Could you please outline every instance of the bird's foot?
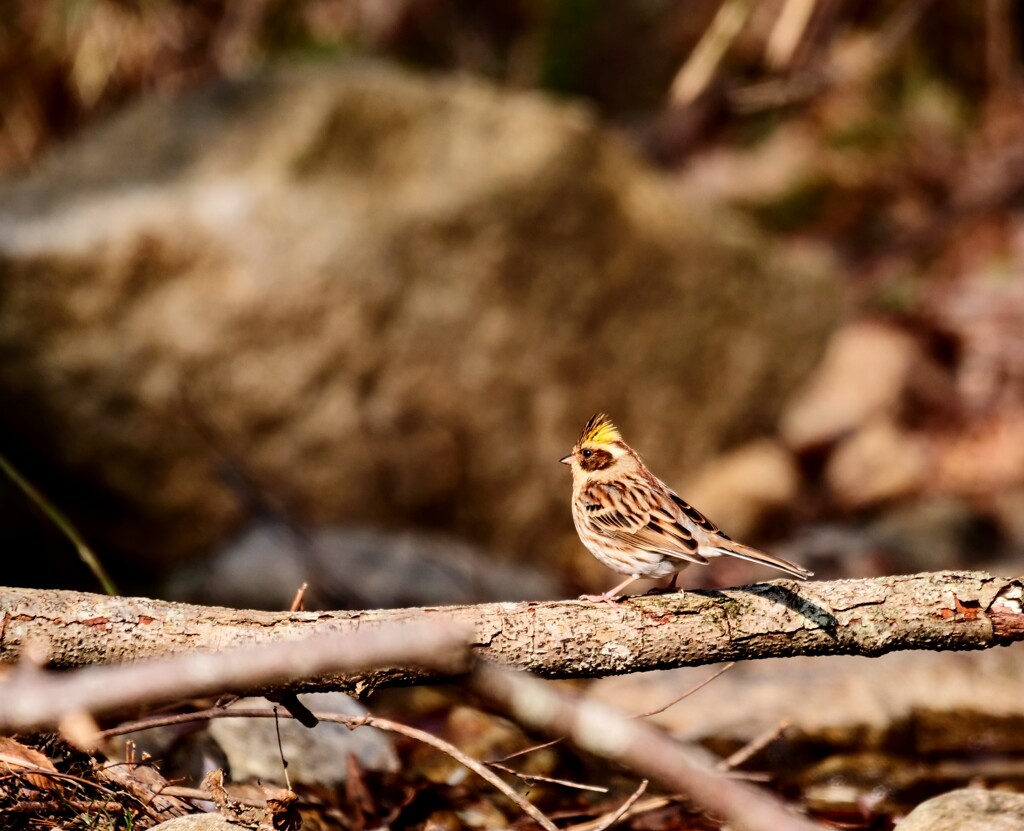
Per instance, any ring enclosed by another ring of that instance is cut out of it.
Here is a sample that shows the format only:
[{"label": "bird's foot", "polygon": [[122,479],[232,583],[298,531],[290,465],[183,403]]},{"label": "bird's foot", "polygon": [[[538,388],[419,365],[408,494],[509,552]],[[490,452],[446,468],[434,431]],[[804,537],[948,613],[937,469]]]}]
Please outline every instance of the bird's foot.
[{"label": "bird's foot", "polygon": [[619,596],[609,593],[594,595],[581,595],[577,599],[597,603],[605,603],[614,606],[627,598],[624,596]]}]

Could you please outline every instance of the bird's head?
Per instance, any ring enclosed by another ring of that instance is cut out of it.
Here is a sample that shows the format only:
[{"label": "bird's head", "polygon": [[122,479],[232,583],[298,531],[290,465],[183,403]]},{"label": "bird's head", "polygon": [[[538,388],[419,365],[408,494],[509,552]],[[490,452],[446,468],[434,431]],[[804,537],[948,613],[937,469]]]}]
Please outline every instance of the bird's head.
[{"label": "bird's head", "polygon": [[587,423],[571,452],[559,461],[572,467],[574,478],[579,475],[587,476],[610,470],[624,456],[629,455],[629,449],[623,440],[618,429],[606,414],[600,413],[593,416]]}]

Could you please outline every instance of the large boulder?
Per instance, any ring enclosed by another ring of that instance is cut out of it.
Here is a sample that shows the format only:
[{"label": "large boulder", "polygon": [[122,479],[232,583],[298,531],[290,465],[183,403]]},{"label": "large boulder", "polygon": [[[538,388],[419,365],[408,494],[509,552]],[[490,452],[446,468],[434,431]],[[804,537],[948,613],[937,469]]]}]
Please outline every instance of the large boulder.
[{"label": "large boulder", "polygon": [[505,92],[470,78],[420,77],[378,64],[292,69],[210,87],[180,100],[151,96],[62,150],[21,180],[0,189],[0,392],[0,426],[17,441],[17,458],[74,516],[93,540],[144,563],[191,555],[224,538],[244,517],[243,497],[222,469],[239,467],[264,491],[286,501],[300,520],[443,529],[503,551],[541,559],[573,546],[567,472],[556,464],[593,410],[609,411],[662,475],[677,484],[720,449],[771,426],[783,401],[814,365],[838,314],[838,288],[821,258],[783,253],[748,227],[680,193],[583,109],[529,93]]}]

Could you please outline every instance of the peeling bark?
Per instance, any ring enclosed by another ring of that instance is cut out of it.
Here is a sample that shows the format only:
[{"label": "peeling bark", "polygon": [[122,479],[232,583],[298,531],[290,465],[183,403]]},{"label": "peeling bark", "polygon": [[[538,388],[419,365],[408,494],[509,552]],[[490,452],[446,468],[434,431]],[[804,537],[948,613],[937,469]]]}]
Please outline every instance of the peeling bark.
[{"label": "peeling bark", "polygon": [[[475,652],[483,658],[553,678],[581,678],[728,661],[800,655],[877,655],[901,649],[950,650],[982,649],[1024,639],[1023,579],[1001,578],[978,572],[939,572],[904,576],[808,583],[783,580],[728,589],[632,598],[614,605],[581,601],[517,603],[388,610],[281,613],[194,606],[139,598],[108,597],[74,592],[0,588],[0,662],[15,662],[28,644],[45,645],[51,664],[61,667],[128,661],[190,651],[217,651],[242,644],[293,639],[328,631],[350,631],[369,626],[440,619],[468,624],[474,631]],[[396,666],[365,676],[337,676],[288,686],[296,691],[333,687],[357,692],[378,684],[406,684],[426,680],[422,672]]]}]

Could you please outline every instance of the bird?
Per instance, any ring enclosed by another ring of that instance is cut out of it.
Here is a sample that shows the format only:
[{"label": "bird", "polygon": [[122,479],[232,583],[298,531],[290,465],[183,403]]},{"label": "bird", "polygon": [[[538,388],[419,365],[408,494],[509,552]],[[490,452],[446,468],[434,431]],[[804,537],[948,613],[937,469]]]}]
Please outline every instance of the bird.
[{"label": "bird", "polygon": [[763,551],[734,541],[698,510],[686,502],[649,470],[636,451],[623,440],[620,431],[606,414],[599,413],[590,418],[571,452],[559,461],[571,467],[573,480],[572,515],[580,539],[593,556],[605,566],[628,577],[602,595],[584,595],[579,599],[614,604],[627,586],[640,578],[663,578],[673,574],[668,590],[677,590],[678,573],[691,564],[707,565],[714,557],[729,556],[776,568],[802,580],[814,575],[809,570]]}]

